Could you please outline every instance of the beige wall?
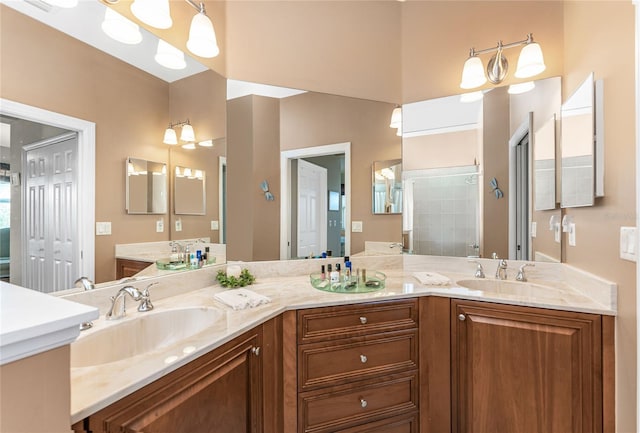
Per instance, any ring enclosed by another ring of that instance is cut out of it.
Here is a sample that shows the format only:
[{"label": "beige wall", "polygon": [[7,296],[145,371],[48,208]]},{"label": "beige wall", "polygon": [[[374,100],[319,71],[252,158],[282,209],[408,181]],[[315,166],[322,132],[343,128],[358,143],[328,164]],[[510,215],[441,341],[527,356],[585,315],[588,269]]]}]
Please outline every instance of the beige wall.
[{"label": "beige wall", "polygon": [[243,80],[356,97],[399,103],[401,99],[401,61],[400,42],[401,6],[398,2],[376,1],[232,1],[227,3],[227,78]]},{"label": "beige wall", "polygon": [[70,433],[70,415],[71,411],[70,392],[70,350],[68,345],[0,366],[0,432],[9,433]]},{"label": "beige wall", "polygon": [[[636,324],[636,264],[619,259],[619,234],[620,226],[636,226],[635,155],[635,101],[633,96],[634,82],[634,8],[630,1],[601,1],[597,2],[566,2],[564,9],[564,67],[563,100],[567,99],[592,70],[596,79],[604,79],[605,141],[605,198],[596,200],[594,207],[566,209],[565,213],[573,216],[576,227],[576,247],[565,246],[562,261],[618,283],[618,315],[616,325],[616,372],[617,432],[636,432],[636,349],[637,345]],[[562,245],[569,245],[565,234]]]},{"label": "beige wall", "polygon": [[396,130],[388,127],[394,104],[310,92],[281,100],[281,150],[287,150],[347,142],[351,142],[351,220],[363,222],[363,233],[351,233],[351,255],[363,251],[365,241],[381,241],[400,242],[402,234],[402,220],[400,215],[372,215],[372,162],[401,158],[401,139],[395,135]]}]

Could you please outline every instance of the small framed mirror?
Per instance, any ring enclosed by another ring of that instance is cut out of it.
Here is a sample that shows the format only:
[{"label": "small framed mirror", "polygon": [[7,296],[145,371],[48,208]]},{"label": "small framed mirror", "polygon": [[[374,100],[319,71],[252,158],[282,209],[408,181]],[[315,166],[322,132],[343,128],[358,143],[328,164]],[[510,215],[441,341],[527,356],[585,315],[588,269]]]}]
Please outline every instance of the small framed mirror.
[{"label": "small framed mirror", "polygon": [[174,211],[176,215],[205,215],[206,206],[205,175],[205,171],[203,170],[186,167],[176,166],[174,171],[175,175],[174,182]]},{"label": "small framed mirror", "polygon": [[374,161],[372,173],[372,210],[373,214],[398,214],[402,213],[402,203],[403,199],[402,188],[402,163],[401,159],[393,159],[395,160],[378,161]]},{"label": "small framed mirror", "polygon": [[125,206],[128,214],[165,214],[167,211],[167,164],[128,157],[126,160],[125,173],[126,171],[126,202]]}]

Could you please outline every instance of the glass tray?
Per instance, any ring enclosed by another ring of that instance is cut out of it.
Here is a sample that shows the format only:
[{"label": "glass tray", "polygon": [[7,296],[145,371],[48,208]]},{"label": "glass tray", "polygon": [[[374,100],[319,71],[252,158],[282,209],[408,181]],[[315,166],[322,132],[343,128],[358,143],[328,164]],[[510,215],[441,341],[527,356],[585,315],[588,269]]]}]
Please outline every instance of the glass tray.
[{"label": "glass tray", "polygon": [[349,280],[344,280],[344,275],[341,275],[342,281],[331,283],[328,277],[323,279],[321,273],[310,274],[310,280],[313,287],[319,290],[330,292],[352,294],[374,292],[385,288],[386,275],[378,271],[366,270],[366,281],[362,280],[361,276],[359,281],[356,275],[352,275]]}]

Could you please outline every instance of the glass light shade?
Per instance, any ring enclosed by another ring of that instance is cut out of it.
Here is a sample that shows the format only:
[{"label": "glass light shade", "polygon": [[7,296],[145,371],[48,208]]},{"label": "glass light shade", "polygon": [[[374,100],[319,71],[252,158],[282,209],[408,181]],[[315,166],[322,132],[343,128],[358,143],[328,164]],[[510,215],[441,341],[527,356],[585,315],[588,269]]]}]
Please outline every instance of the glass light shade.
[{"label": "glass light shade", "polygon": [[534,76],[544,71],[546,68],[543,57],[542,51],[538,43],[533,42],[524,46],[520,53],[518,60],[516,71],[514,75],[518,78],[526,78]]},{"label": "glass light shade", "polygon": [[466,60],[464,65],[460,87],[464,89],[470,89],[478,87],[486,83],[487,79],[484,70],[481,59],[475,55]]},{"label": "glass light shade", "polygon": [[184,69],[186,65],[184,54],[183,52],[173,46],[162,40],[159,40],[156,54],[154,58],[161,65],[170,69],[178,70],[179,69]]},{"label": "glass light shade", "polygon": [[192,175],[192,170],[189,168],[184,168],[184,176],[187,177],[191,177]]},{"label": "glass light shade", "polygon": [[391,129],[392,128],[398,128],[401,126],[402,122],[402,111],[401,107],[396,107],[392,112],[390,124]]},{"label": "glass light shade", "polygon": [[[189,124],[185,124],[182,128],[180,136],[180,140],[182,141],[193,142],[195,141],[195,135],[193,127]],[[195,143],[190,143],[193,144]]]},{"label": "glass light shade", "polygon": [[402,127],[398,127],[397,129],[396,136],[401,137],[402,137]]},{"label": "glass light shade", "polygon": [[[184,149],[189,150],[193,150],[196,148],[195,143],[191,142],[193,143],[188,143],[181,146]],[[191,175],[187,176],[186,172],[185,171],[185,176],[188,177]]]},{"label": "glass light shade", "polygon": [[175,130],[171,128],[166,128],[164,136],[163,143],[171,145],[176,145],[178,144],[177,137]]},{"label": "glass light shade", "polygon": [[139,26],[112,9],[107,7],[105,12],[105,16],[101,26],[102,30],[111,38],[117,41],[127,44],[139,44],[142,40],[142,35],[140,31]]},{"label": "glass light shade", "polygon": [[469,103],[478,101],[482,99],[484,95],[485,94],[481,91],[477,91],[473,92],[469,92],[465,93],[460,96],[460,102],[465,103]]},{"label": "glass light shade", "polygon": [[180,167],[176,166],[175,171],[176,178],[177,177],[182,177],[181,170],[180,172]]},{"label": "glass light shade", "polygon": [[220,51],[217,42],[217,40],[212,22],[204,13],[198,13],[193,17],[189,32],[189,36],[186,46],[195,55],[205,58],[212,58],[217,56]]},{"label": "glass light shade", "polygon": [[195,170],[194,178],[195,177],[197,179],[203,179],[203,174],[202,170]]},{"label": "glass light shade", "polygon": [[78,4],[78,0],[44,0],[46,4],[47,3],[53,6],[56,6],[64,8],[73,8],[77,6]]},{"label": "glass light shade", "polygon": [[511,94],[515,95],[525,93],[534,89],[536,84],[532,81],[528,81],[530,82],[526,82],[517,84],[510,85],[508,89],[508,93]]},{"label": "glass light shade", "polygon": [[131,11],[135,17],[144,23],[155,28],[162,29],[169,29],[172,25],[172,20],[170,13],[169,0],[135,0],[131,5]]},{"label": "glass light shade", "polygon": [[207,147],[213,147],[213,140],[211,139],[203,141],[202,141],[198,143],[200,145],[198,146]]}]

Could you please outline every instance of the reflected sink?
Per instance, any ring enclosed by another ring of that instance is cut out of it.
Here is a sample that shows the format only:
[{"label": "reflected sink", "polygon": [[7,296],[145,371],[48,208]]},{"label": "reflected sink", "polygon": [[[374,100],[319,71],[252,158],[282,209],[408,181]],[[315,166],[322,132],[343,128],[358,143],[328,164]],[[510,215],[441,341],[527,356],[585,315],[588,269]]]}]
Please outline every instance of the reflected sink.
[{"label": "reflected sink", "polygon": [[456,282],[457,285],[463,287],[474,290],[478,290],[500,294],[507,294],[526,297],[538,297],[547,298],[559,296],[559,289],[552,287],[542,285],[528,282],[521,282],[510,280],[484,279],[464,279]]},{"label": "reflected sink", "polygon": [[196,335],[206,330],[226,328],[226,311],[215,308],[183,308],[178,309],[144,313],[132,319],[123,319],[117,322],[102,322],[111,325],[83,336],[71,344],[71,367],[88,367],[112,362],[168,347],[182,340]]}]

